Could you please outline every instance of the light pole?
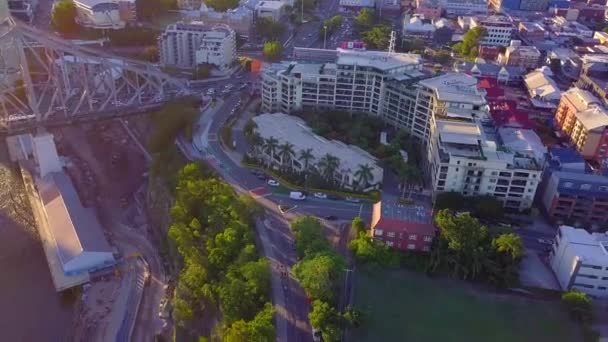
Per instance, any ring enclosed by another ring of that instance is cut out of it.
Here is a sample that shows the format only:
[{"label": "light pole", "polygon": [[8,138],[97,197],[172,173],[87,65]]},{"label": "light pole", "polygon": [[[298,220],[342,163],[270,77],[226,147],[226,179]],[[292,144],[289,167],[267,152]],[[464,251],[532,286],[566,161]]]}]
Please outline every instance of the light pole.
[{"label": "light pole", "polygon": [[326,49],[326,41],[327,27],[328,26],[324,25],[324,40],[323,49]]},{"label": "light pole", "polygon": [[304,24],[304,19],[303,15],[304,9],[304,0],[301,0],[301,23]]}]

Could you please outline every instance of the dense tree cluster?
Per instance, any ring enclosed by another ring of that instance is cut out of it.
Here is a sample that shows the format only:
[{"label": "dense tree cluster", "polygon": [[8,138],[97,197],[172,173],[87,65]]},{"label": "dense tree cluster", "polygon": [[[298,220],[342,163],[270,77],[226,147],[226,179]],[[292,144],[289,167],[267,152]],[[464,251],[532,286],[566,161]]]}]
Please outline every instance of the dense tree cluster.
[{"label": "dense tree cluster", "polygon": [[393,249],[382,242],[376,241],[372,238],[366,229],[364,221],[360,217],[356,217],[351,224],[353,230],[357,237],[355,239],[351,240],[348,247],[352,252],[358,262],[364,264],[372,264],[384,266],[398,265],[399,261],[399,254]]},{"label": "dense tree cluster", "polygon": [[330,36],[338,29],[339,29],[343,22],[344,18],[340,15],[336,15],[324,21],[322,26],[320,27],[322,28],[319,32],[320,37],[323,38],[326,32],[328,38]]},{"label": "dense tree cluster", "polygon": [[149,150],[154,153],[165,151],[167,147],[172,146],[178,134],[182,131],[187,139],[191,140],[192,134],[193,126],[198,116],[198,110],[199,100],[195,98],[191,98],[167,103],[157,111],[151,114],[155,129],[148,142]]},{"label": "dense tree cluster", "polygon": [[299,218],[291,222],[290,227],[294,231],[297,252],[301,259],[292,269],[292,273],[306,292],[307,296],[313,301],[313,308],[309,318],[313,327],[320,330],[324,341],[334,341],[339,340],[342,317],[334,308],[339,287],[345,268],[345,262],[342,257],[335,252],[323,235],[321,223],[315,218],[310,216]]},{"label": "dense tree cluster", "polygon": [[382,24],[375,26],[369,30],[363,32],[362,35],[363,40],[368,48],[376,49],[381,50],[385,50],[389,47],[391,31],[391,26]]},{"label": "dense tree cluster", "polygon": [[171,211],[173,222],[169,230],[169,236],[180,257],[182,269],[178,278],[173,301],[173,317],[178,325],[188,326],[193,318],[205,315],[215,315],[219,309],[223,318],[216,332],[224,341],[274,341],[274,329],[272,323],[273,306],[268,303],[270,290],[270,273],[267,260],[257,256],[253,234],[250,228],[256,208],[254,202],[237,197],[232,188],[227,184],[205,171],[198,164],[188,164],[178,173],[175,197],[175,204]]},{"label": "dense tree cluster", "polygon": [[368,8],[364,8],[359,11],[359,12],[356,17],[355,15],[354,21],[355,25],[360,31],[364,31],[368,30],[372,28],[376,21],[375,15],[373,11]]},{"label": "dense tree cluster", "polygon": [[209,7],[219,12],[225,12],[229,10],[237,7],[239,3],[239,0],[204,0],[203,2]]},{"label": "dense tree cluster", "polygon": [[278,40],[282,36],[285,31],[285,25],[279,22],[275,21],[271,18],[267,17],[260,17],[256,19],[255,27],[256,33],[266,40]]},{"label": "dense tree cluster", "polygon": [[432,269],[442,268],[451,272],[453,276],[465,279],[486,281],[497,286],[512,286],[517,284],[518,278],[517,267],[523,255],[523,244],[520,237],[511,233],[492,236],[486,227],[468,213],[455,214],[449,210],[445,209],[439,211],[435,217],[436,224],[439,230],[439,237],[431,255],[431,265]]},{"label": "dense tree cluster", "polygon": [[439,210],[442,209],[450,209],[454,211],[469,211],[474,216],[484,220],[500,220],[504,214],[504,209],[501,202],[493,196],[482,196],[466,197],[459,193],[455,192],[446,192],[437,195],[435,202],[435,208]]},{"label": "dense tree cluster", "polygon": [[62,0],[53,4],[52,13],[52,17],[51,21],[53,26],[59,33],[64,34],[73,34],[78,32],[78,26],[75,20],[77,14],[75,5],[72,1],[68,0]]},{"label": "dense tree cluster", "polygon": [[454,45],[454,50],[460,53],[460,55],[470,60],[474,60],[478,56],[479,50],[479,43],[480,41],[486,33],[486,30],[482,27],[478,26],[471,29],[466,32],[461,43]]}]

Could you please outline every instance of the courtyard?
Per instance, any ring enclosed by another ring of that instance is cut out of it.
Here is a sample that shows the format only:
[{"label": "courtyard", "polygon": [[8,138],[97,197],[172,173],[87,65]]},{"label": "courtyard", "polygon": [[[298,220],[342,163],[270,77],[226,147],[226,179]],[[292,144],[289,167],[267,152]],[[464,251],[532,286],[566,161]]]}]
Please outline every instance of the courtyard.
[{"label": "courtyard", "polygon": [[537,342],[576,341],[580,340],[578,325],[571,321],[558,302],[538,301],[517,296],[499,294],[475,289],[472,285],[457,280],[429,278],[423,275],[405,271],[358,271],[355,278],[355,306],[363,311],[365,319],[362,327],[354,332],[354,341],[492,341],[497,342],[524,341]]}]

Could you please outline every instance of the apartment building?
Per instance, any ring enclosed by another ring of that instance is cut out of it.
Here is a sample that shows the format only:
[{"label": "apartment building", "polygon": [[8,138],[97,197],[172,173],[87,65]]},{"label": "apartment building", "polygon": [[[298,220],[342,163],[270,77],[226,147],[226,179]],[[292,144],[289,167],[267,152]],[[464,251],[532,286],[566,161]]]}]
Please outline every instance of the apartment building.
[{"label": "apartment building", "polygon": [[558,106],[554,119],[556,127],[569,137],[579,153],[586,159],[592,161],[597,164],[603,163],[607,156],[608,144],[608,113],[599,100],[593,95],[587,91],[575,87],[563,93]]},{"label": "apartment building", "polygon": [[480,41],[480,45],[495,46],[508,46],[512,38],[512,35],[515,30],[515,27],[508,17],[500,16],[481,16],[471,18],[471,29],[477,27],[483,27],[486,31],[486,33]]},{"label": "apartment building", "polygon": [[584,224],[596,228],[606,228],[608,224],[608,178],[603,174],[594,173],[590,167],[575,149],[559,147],[550,149],[546,159],[543,172],[543,177],[538,196],[543,211],[552,222],[561,223]]},{"label": "apartment building", "polygon": [[262,108],[268,112],[280,111],[288,113],[298,110],[320,108],[369,113],[373,115],[381,115],[385,87],[389,81],[405,80],[423,75],[420,71],[421,65],[419,55],[410,54],[390,53],[379,51],[362,51],[338,49],[337,59],[335,63],[324,63],[320,64],[306,63],[285,63],[266,66],[262,73]]},{"label": "apartment building", "polygon": [[183,22],[178,22],[171,25],[167,26],[166,30],[159,36],[158,41],[161,64],[183,68],[193,68],[202,63],[209,63],[215,65],[220,68],[224,68],[232,63],[236,57],[236,33],[226,26],[217,26],[212,28],[204,25],[200,22],[185,23]]},{"label": "apartment building", "polygon": [[491,195],[501,200],[506,208],[517,210],[523,210],[531,207],[541,174],[541,163],[538,159],[543,155],[543,147],[538,138],[532,131],[512,128],[497,129],[489,118],[488,109],[483,94],[477,93],[476,82],[470,82],[468,87],[469,91],[468,97],[476,100],[463,103],[463,99],[467,97],[464,86],[448,82],[442,82],[432,79],[419,82],[424,83],[433,82],[440,98],[452,97],[447,106],[439,104],[433,110],[430,119],[430,135],[427,153],[427,173],[435,193],[453,191],[472,196]]},{"label": "apartment building", "polygon": [[74,3],[76,10],[76,14],[75,21],[81,26],[94,29],[121,29],[126,26],[126,22],[125,18],[121,17],[119,2],[108,0],[76,0]]},{"label": "apartment building", "polygon": [[579,229],[568,226],[560,226],[557,233],[550,255],[550,265],[554,272],[561,287],[564,291],[575,289],[585,293],[596,298],[604,298],[608,297],[608,235],[605,233],[590,233],[583,229]]},{"label": "apartment building", "polygon": [[381,241],[390,247],[401,250],[408,251],[429,252],[431,248],[432,242],[436,234],[436,228],[434,227],[431,209],[421,205],[415,206],[408,206],[382,201],[375,204],[372,211],[371,230],[373,239],[377,241]]},{"label": "apartment building", "polygon": [[[313,133],[311,128],[307,126],[305,122],[297,117],[281,113],[274,114],[263,114],[252,118],[256,125],[255,131],[264,139],[273,137],[278,141],[278,145],[289,143],[293,144],[294,156],[288,160],[284,160],[281,154],[265,149],[260,149],[264,159],[276,165],[285,165],[289,163],[295,170],[300,172],[305,170],[305,166],[299,158],[301,151],[310,149],[314,158],[308,165],[309,169],[317,169],[322,172],[321,168],[318,164],[327,153],[340,159],[334,175],[336,184],[349,189],[362,188],[374,188],[383,182],[383,169],[377,165],[377,159],[367,152],[355,146],[334,140],[328,140]],[[366,184],[358,184],[359,180],[355,174],[363,164],[371,168],[371,177]]]},{"label": "apartment building", "polygon": [[471,15],[482,14],[484,15],[488,13],[488,4],[486,0],[440,0],[440,6],[444,9],[447,16],[454,17],[452,16]]},{"label": "apartment building", "polygon": [[499,55],[499,63],[506,65],[520,66],[526,68],[536,68],[539,63],[541,55],[540,51],[534,46],[522,46],[521,41],[517,40],[512,40],[510,44],[506,49],[504,53]]}]

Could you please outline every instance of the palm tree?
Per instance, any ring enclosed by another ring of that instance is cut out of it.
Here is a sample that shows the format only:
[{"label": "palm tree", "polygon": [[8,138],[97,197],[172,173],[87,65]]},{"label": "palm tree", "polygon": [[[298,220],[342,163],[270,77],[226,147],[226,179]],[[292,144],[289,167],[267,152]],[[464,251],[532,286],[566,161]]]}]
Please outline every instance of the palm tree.
[{"label": "palm tree", "polygon": [[361,189],[365,189],[373,178],[373,176],[372,172],[373,168],[367,164],[360,164],[359,166],[358,164],[358,169],[354,174],[357,180],[358,185]]},{"label": "palm tree", "polygon": [[335,171],[339,168],[340,160],[336,157],[328,153],[320,159],[318,165],[321,170],[322,175],[330,184],[334,184],[334,177]]},{"label": "palm tree", "polygon": [[496,238],[492,241],[492,245],[494,249],[500,253],[504,253],[510,257],[512,261],[518,260],[522,257],[524,253],[524,249],[523,244],[521,239],[518,235],[511,233],[505,233]]},{"label": "palm tree", "polygon": [[266,152],[270,155],[270,159],[269,166],[274,162],[274,155],[278,146],[278,140],[272,136],[268,137],[270,138],[265,139],[264,144],[264,148]]},{"label": "palm tree", "polygon": [[264,144],[264,139],[256,132],[254,132],[248,139],[252,149],[254,157],[258,158],[257,157],[259,152],[260,146],[261,148]]},{"label": "palm tree", "polygon": [[311,161],[315,158],[312,152],[312,148],[307,148],[309,149],[302,150],[300,151],[300,155],[298,159],[299,160],[303,162],[303,168],[305,173],[308,172],[309,166]]},{"label": "palm tree", "polygon": [[285,143],[277,147],[279,148],[278,155],[280,156],[281,160],[281,164],[283,165],[287,164],[288,167],[291,167],[291,162],[293,157],[295,156],[294,145],[289,142],[285,142]]}]

